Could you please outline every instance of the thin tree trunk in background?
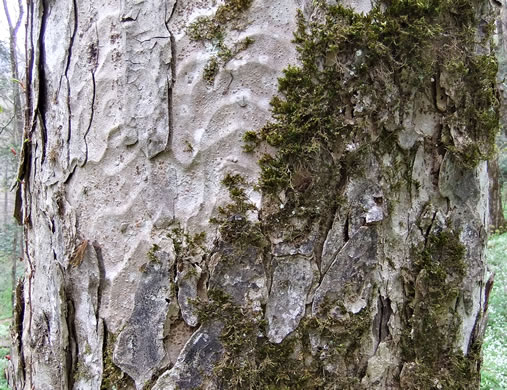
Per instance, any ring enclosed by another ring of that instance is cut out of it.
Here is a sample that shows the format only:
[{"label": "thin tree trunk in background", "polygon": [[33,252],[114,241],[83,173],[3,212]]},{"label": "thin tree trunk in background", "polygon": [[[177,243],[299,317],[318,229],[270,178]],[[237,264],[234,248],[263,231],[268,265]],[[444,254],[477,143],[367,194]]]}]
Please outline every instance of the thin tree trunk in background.
[{"label": "thin tree trunk in background", "polygon": [[9,224],[10,218],[8,205],[9,201],[8,196],[8,187],[9,189],[8,176],[9,167],[7,163],[7,161],[4,165],[4,170],[3,189],[4,193],[3,206],[3,223],[2,230],[6,232],[7,230],[7,225]]},{"label": "thin tree trunk in background", "polygon": [[12,297],[12,306],[14,310],[16,300],[15,296],[17,281],[17,263],[19,260],[18,248],[18,243],[19,229],[15,229],[13,236],[13,242],[11,260],[11,275]]},{"label": "thin tree trunk in background", "polygon": [[490,195],[489,199],[490,205],[490,229],[493,230],[500,229],[505,226],[506,222],[504,218],[502,200],[502,195],[499,178],[500,176],[500,171],[498,157],[488,162],[488,172],[490,184]]},{"label": "thin tree trunk in background", "polygon": [[17,229],[17,233],[18,238],[17,240],[19,244],[18,245],[18,259],[23,262],[24,256],[23,237],[23,231],[20,227],[20,229]]},{"label": "thin tree trunk in background", "polygon": [[18,65],[17,38],[18,32],[22,22],[24,14],[23,0],[18,0],[18,4],[19,12],[14,22],[13,21],[7,5],[7,1],[3,0],[4,13],[5,13],[9,28],[9,45],[10,55],[11,73],[13,85],[13,92],[14,114],[15,119],[14,124],[14,133],[17,146],[21,146],[23,130],[23,112],[21,104],[20,90],[20,78]]},{"label": "thin tree trunk in background", "polygon": [[487,161],[498,122],[495,58],[489,48],[490,2],[390,0],[375,8],[370,0],[342,1],[354,10],[317,1],[280,2],[253,0],[216,2],[213,7],[200,1],[141,2],[132,0],[80,1],[28,1],[27,58],[27,115],[19,180],[17,219],[24,222],[26,276],[17,289],[9,384],[15,389],[150,390],[183,389],[477,389],[479,381],[480,355],[490,286],[485,259],[489,210]]}]

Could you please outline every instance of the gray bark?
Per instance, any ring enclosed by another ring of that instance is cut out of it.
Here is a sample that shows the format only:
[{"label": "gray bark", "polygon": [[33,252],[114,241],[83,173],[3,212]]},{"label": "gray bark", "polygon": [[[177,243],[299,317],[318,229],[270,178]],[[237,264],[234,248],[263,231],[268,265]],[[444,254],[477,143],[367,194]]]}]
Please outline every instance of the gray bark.
[{"label": "gray bark", "polygon": [[[312,1],[254,0],[249,8],[220,24],[226,34],[222,43],[233,51],[227,59],[220,58],[220,41],[191,39],[190,28],[200,15],[215,15],[220,4],[170,0],[161,3],[125,0],[41,1],[28,3],[27,118],[16,215],[25,225],[26,277],[17,290],[13,348],[9,370],[12,389],[148,389],[289,388],[414,389],[431,379],[434,388],[453,388],[448,384],[459,380],[453,361],[472,367],[462,388],[477,388],[480,347],[490,286],[484,255],[488,222],[488,177],[486,160],[467,168],[441,145],[441,101],[455,96],[443,76],[435,82],[436,95],[411,97],[407,102],[409,115],[393,114],[387,109],[385,126],[393,143],[389,153],[362,152],[360,137],[329,152],[326,158],[341,161],[326,177],[302,169],[293,173],[290,185],[274,197],[251,185],[259,178],[258,155],[243,152],[242,139],[245,130],[261,128],[271,119],[269,101],[277,92],[277,79],[288,64],[299,64],[293,39],[299,8],[307,19],[320,20]],[[325,180],[325,198],[310,221],[295,212],[285,221],[277,219],[295,196],[303,202]],[[243,194],[228,190],[222,182],[229,175],[241,174]],[[370,0],[345,2],[360,12],[370,12]],[[368,136],[378,141],[380,130],[365,120]],[[356,101],[356,116],[370,109],[367,102]],[[242,50],[236,50],[247,36],[255,40]],[[436,351],[424,346],[434,337],[439,344]],[[447,288],[452,292],[436,303],[436,295]],[[222,209],[234,210],[224,219]],[[206,79],[207,69],[217,74]],[[439,107],[425,112],[423,106]]]}]

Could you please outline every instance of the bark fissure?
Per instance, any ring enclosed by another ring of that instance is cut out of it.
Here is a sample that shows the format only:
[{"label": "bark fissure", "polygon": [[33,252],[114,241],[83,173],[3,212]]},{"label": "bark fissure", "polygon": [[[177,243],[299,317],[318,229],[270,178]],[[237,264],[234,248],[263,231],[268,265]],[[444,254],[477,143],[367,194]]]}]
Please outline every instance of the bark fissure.
[{"label": "bark fissure", "polygon": [[[19,164],[15,186],[16,186],[15,201],[13,216],[20,225],[23,225],[23,194],[26,190],[30,174],[32,158],[32,146],[31,137],[33,132],[32,121],[33,106],[32,95],[32,71],[34,59],[33,32],[33,0],[27,0],[27,14],[25,44],[26,55],[25,74],[25,98],[24,129]],[[26,212],[28,209],[25,204]]]},{"label": "bark fissure", "polygon": [[65,70],[64,75],[66,81],[67,87],[67,95],[66,102],[68,114],[67,128],[67,165],[70,161],[70,142],[72,135],[72,120],[71,97],[71,86],[68,74],[70,67],[72,56],[72,52],[75,38],[78,28],[78,17],[77,0],[72,0],[73,14],[73,27],[67,51],[67,61]]},{"label": "bark fissure", "polygon": [[17,336],[14,340],[13,347],[16,347],[19,358],[19,366],[20,370],[16,370],[16,372],[22,375],[21,381],[24,382],[25,380],[26,369],[24,348],[23,341],[23,328],[25,312],[24,289],[24,284],[21,278],[17,284],[15,292],[15,300],[16,300],[14,308],[14,319],[13,323],[15,328],[17,332]]},{"label": "bark fissure", "polygon": [[45,48],[45,36],[47,21],[49,15],[48,4],[47,0],[43,0],[41,3],[41,24],[38,42],[39,59],[37,65],[39,84],[39,89],[38,91],[36,112],[39,120],[39,125],[41,132],[42,153],[41,160],[41,165],[44,164],[46,156],[46,149],[48,138],[46,122],[47,102],[47,82],[45,66],[46,51]]},{"label": "bark fissure", "polygon": [[66,366],[67,382],[70,390],[72,389],[74,384],[74,380],[78,367],[79,345],[77,341],[77,337],[75,319],[75,306],[72,297],[68,297],[66,301],[66,316],[68,332],[68,347],[66,351]]},{"label": "bark fissure", "polygon": [[[106,282],[105,269],[105,263],[101,248],[98,242],[94,241],[92,245],[96,255],[97,261],[97,265],[99,274],[99,278],[97,290],[97,306],[96,313],[97,319],[99,319],[101,310],[102,301],[102,297]],[[107,338],[107,334],[104,323],[104,340]],[[97,321],[97,327],[100,326],[100,321]],[[97,333],[99,332],[99,329],[96,329]]]},{"label": "bark fissure", "polygon": [[87,137],[91,129],[94,117],[95,111],[96,92],[96,88],[95,71],[91,71],[92,87],[92,95],[90,109],[91,111],[88,125],[83,137],[85,145],[85,158],[81,166],[83,166],[87,163],[88,159],[88,155],[89,151],[88,146]]},{"label": "bark fissure", "polygon": [[167,4],[166,2],[165,5],[166,11],[165,26],[169,34],[170,48],[171,53],[170,64],[170,78],[168,78],[167,85],[168,114],[168,133],[167,137],[166,150],[170,150],[171,146],[171,141],[174,129],[173,96],[173,88],[176,81],[176,41],[174,35],[169,26],[171,20],[173,16],[177,6],[177,1],[174,1],[171,8],[168,13]]},{"label": "bark fissure", "polygon": [[426,247],[428,243],[428,238],[429,238],[433,227],[435,222],[436,217],[438,212],[436,210],[433,214],[432,219],[424,234],[424,240],[425,238],[424,245]]}]

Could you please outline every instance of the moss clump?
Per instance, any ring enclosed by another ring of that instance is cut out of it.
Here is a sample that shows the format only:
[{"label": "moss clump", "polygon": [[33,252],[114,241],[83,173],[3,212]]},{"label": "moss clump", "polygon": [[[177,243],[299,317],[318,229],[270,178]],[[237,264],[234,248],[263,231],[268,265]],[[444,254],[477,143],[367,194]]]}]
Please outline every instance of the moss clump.
[{"label": "moss clump", "polygon": [[[299,329],[279,344],[270,343],[266,336],[266,322],[260,319],[259,314],[237,306],[226,293],[220,290],[210,290],[208,303],[200,303],[200,321],[205,324],[212,321],[219,321],[223,323],[221,339],[224,349],[223,355],[211,376],[222,389],[277,389],[313,389],[356,388],[357,379],[343,377],[338,373],[327,372],[324,365],[338,357],[354,359],[356,350],[359,346],[361,337],[369,332],[370,324],[368,320],[369,312],[364,311],[341,320],[323,319],[306,319]],[[330,342],[329,352],[334,355],[325,360],[315,359],[310,356],[309,333],[316,331],[321,332]]]},{"label": "moss clump", "polygon": [[220,234],[223,241],[240,249],[244,248],[248,246],[264,247],[266,244],[264,236],[262,232],[260,223],[252,222],[249,217],[249,213],[257,210],[256,206],[250,202],[245,189],[248,185],[244,177],[238,174],[232,174],[228,173],[221,182],[228,190],[232,202],[218,208],[218,217],[210,219],[212,223],[219,225]]},{"label": "moss clump", "polygon": [[[405,376],[403,385],[408,389],[438,389],[463,389],[476,388],[479,380],[479,368],[477,363],[480,359],[480,343],[474,342],[467,357],[455,347],[460,334],[461,321],[455,309],[456,302],[462,289],[467,267],[465,261],[465,246],[460,242],[458,232],[449,229],[429,235],[425,246],[416,259],[414,273],[418,276],[412,287],[412,298],[409,304],[408,328],[403,341],[405,361],[412,362]],[[427,342],[430,335],[432,342]]]},{"label": "moss clump", "polygon": [[195,21],[188,26],[187,33],[192,40],[199,41],[206,41],[211,42],[215,46],[216,54],[209,60],[204,69],[203,79],[209,84],[212,85],[221,67],[225,66],[227,62],[254,42],[252,38],[248,37],[230,47],[225,44],[226,30],[227,26],[239,18],[239,16],[250,7],[252,0],[226,0],[223,5],[219,6],[214,15],[198,17]]},{"label": "moss clump", "polygon": [[215,40],[219,41],[223,39],[225,32],[225,28],[227,24],[237,19],[239,15],[249,8],[253,0],[226,0],[223,5],[219,6],[213,16],[203,16],[199,17],[187,27],[187,32],[191,39],[196,40]]},{"label": "moss clump", "polygon": [[178,222],[171,230],[166,236],[171,239],[173,243],[175,254],[177,259],[183,259],[196,256],[200,254],[204,254],[206,251],[206,233],[202,232],[194,234],[193,235],[184,230]]},{"label": "moss clump", "polygon": [[219,70],[219,65],[217,57],[213,56],[206,64],[204,69],[203,78],[208,84],[212,85]]},{"label": "moss clump", "polygon": [[102,377],[101,390],[109,390],[114,389],[118,390],[125,389],[129,389],[135,387],[134,381],[113,363],[113,352],[114,344],[116,340],[116,336],[110,333],[107,333],[106,340],[104,344],[103,355],[103,360],[104,364]]},{"label": "moss clump", "polygon": [[[439,73],[447,73],[453,92],[445,91],[452,99],[442,116],[445,124],[444,135],[461,128],[467,137],[466,143],[457,137],[447,136],[444,143],[450,151],[460,156],[464,164],[471,167],[491,155],[498,126],[498,101],[496,87],[497,64],[494,55],[477,55],[475,42],[476,4],[471,0],[390,0],[377,5],[366,15],[360,15],[341,5],[331,6],[322,5],[326,15],[319,21],[307,23],[299,13],[295,43],[300,54],[301,66],[288,66],[279,82],[279,95],[271,101],[274,120],[254,135],[251,131],[245,135],[246,149],[251,152],[261,140],[279,149],[275,156],[264,156],[260,161],[262,172],[260,185],[266,192],[274,193],[287,187],[290,178],[299,165],[312,166],[321,161],[324,153],[334,154],[339,159],[342,151],[339,145],[359,138],[362,144],[377,142],[389,134],[372,139],[367,130],[373,125],[381,130],[401,129],[403,118],[411,108],[409,102],[424,95],[431,96],[434,84],[440,82]],[[490,37],[486,34],[482,44]],[[472,145],[479,145],[472,152]],[[430,106],[429,111],[438,111]],[[452,66],[458,62],[463,66]]]},{"label": "moss clump", "polygon": [[[499,127],[499,98],[497,89],[496,76],[498,69],[497,59],[492,55],[475,55],[456,62],[456,58],[446,61],[443,66],[447,73],[459,89],[450,93],[452,97],[450,110],[444,116],[449,139],[454,139],[446,145],[450,151],[457,156],[462,165],[471,169],[477,166],[480,161],[491,158],[495,152],[495,140]],[[454,137],[462,141],[456,143]]]},{"label": "moss clump", "polygon": [[160,261],[156,255],[156,251],[157,253],[160,249],[160,246],[156,244],[153,244],[147,254],[148,258],[151,262],[157,263],[161,262]]}]

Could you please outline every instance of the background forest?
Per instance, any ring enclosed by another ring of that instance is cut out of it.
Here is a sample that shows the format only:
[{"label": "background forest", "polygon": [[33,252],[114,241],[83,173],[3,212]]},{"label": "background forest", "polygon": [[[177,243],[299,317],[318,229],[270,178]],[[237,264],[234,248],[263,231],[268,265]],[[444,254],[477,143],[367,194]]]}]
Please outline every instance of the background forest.
[{"label": "background forest", "polygon": [[20,81],[12,80],[8,45],[0,40],[0,224],[0,351],[0,365],[2,372],[0,379],[0,389],[8,389],[3,373],[7,360],[6,356],[9,352],[9,329],[12,312],[12,293],[15,282],[23,273],[23,265],[20,260],[22,256],[21,229],[16,223],[13,217],[14,194],[10,190],[15,180],[17,168],[18,154],[20,147],[20,136],[15,129],[14,122],[13,89]]}]

